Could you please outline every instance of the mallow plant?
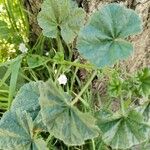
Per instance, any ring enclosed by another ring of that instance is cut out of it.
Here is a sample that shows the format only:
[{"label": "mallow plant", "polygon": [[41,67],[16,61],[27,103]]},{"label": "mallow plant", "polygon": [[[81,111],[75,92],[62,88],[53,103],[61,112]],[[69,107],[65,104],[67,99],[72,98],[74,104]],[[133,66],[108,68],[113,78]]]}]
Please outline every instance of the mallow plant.
[{"label": "mallow plant", "polygon": [[[142,32],[142,23],[141,19],[135,11],[115,3],[108,4],[100,8],[90,16],[87,21],[85,12],[82,8],[78,8],[74,2],[69,0],[45,0],[43,3],[37,19],[39,24],[43,31],[43,35],[49,38],[54,39],[57,44],[57,51],[64,54],[64,56],[67,55],[66,50],[70,51],[68,57],[65,57],[66,61],[62,60],[62,64],[68,65],[67,64],[79,67],[86,67],[91,69],[93,73],[85,85],[77,95],[71,94],[75,91],[66,92],[62,86],[58,85],[51,78],[47,81],[38,80],[27,83],[21,87],[11,104],[10,108],[3,116],[0,121],[0,149],[5,150],[42,150],[53,149],[48,145],[49,140],[53,137],[61,141],[69,147],[74,146],[82,146],[88,141],[92,141],[93,145],[91,149],[96,150],[101,150],[103,147],[95,147],[98,140],[105,145],[113,149],[130,149],[136,145],[141,145],[146,148],[146,143],[149,143],[150,131],[150,114],[149,87],[149,78],[148,71],[144,74],[138,76],[142,87],[146,87],[145,94],[146,101],[142,106],[135,105],[127,108],[125,105],[125,99],[121,94],[119,95],[120,105],[120,109],[114,113],[107,107],[102,107],[85,112],[79,107],[78,102],[81,101],[84,103],[82,96],[89,86],[99,70],[107,67],[111,67],[119,61],[128,58],[133,52],[133,45],[128,41],[128,37]],[[88,63],[84,66],[78,63],[72,62],[73,46],[76,41],[76,47],[79,53]],[[30,67],[36,67],[37,63],[32,63],[32,59],[39,57],[34,55],[30,58],[31,55],[27,57],[27,62]],[[38,59],[38,63],[43,64],[52,61],[49,57],[45,57],[45,60]],[[22,58],[29,54],[23,54],[19,60],[19,65],[21,65]],[[42,135],[43,132],[49,135],[46,140]],[[144,86],[143,81],[147,82]],[[61,64],[61,61],[55,63]],[[11,99],[13,96],[12,92]]]}]

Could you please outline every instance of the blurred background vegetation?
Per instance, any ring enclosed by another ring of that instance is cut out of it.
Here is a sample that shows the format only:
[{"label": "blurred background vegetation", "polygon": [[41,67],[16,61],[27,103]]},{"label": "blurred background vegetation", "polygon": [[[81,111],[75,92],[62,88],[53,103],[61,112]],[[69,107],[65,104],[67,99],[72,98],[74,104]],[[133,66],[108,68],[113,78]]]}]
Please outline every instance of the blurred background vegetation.
[{"label": "blurred background vegetation", "polygon": [[19,50],[19,44],[22,43],[28,43],[28,39],[29,29],[26,12],[23,6],[23,4],[21,0],[0,0],[0,116],[8,109],[10,90],[11,89],[9,85],[10,85],[11,80],[14,80],[14,83],[13,83],[15,86],[15,77],[14,79],[10,79],[13,78],[9,75],[12,75],[12,65],[6,66],[8,65],[3,65],[4,62],[9,62],[9,61],[17,56],[21,53]]},{"label": "blurred background vegetation", "polygon": [[28,42],[28,37],[29,31],[27,18],[23,5],[22,1],[18,0],[12,0],[14,1],[8,0],[0,0],[0,62],[3,62],[10,59],[11,58],[15,57],[19,52],[18,49],[18,45],[23,42],[26,43]]}]

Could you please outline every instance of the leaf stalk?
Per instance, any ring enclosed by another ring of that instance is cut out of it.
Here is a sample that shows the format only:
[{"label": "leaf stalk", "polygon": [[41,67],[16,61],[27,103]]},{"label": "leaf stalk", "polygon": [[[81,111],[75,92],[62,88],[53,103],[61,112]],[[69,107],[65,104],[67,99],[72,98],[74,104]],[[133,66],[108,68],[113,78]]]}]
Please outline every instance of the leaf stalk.
[{"label": "leaf stalk", "polygon": [[82,94],[83,94],[88,87],[91,83],[95,76],[96,76],[97,70],[95,70],[92,75],[89,79],[85,85],[76,97],[71,103],[71,107],[72,106],[76,103],[77,103]]}]

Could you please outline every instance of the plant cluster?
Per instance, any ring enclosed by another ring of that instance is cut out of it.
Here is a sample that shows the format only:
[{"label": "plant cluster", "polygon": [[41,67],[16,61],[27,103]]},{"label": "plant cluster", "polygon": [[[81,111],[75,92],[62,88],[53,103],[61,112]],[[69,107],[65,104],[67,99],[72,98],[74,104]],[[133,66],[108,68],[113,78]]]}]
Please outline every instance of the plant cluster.
[{"label": "plant cluster", "polygon": [[[150,145],[150,78],[150,68],[145,68],[132,75],[124,72],[118,67],[113,66],[131,55],[133,51],[133,45],[128,41],[128,37],[142,32],[142,23],[141,19],[136,12],[116,3],[108,4],[97,10],[87,21],[86,14],[82,8],[78,8],[77,4],[73,1],[69,0],[45,0],[42,5],[41,10],[37,18],[39,24],[43,31],[32,48],[28,44],[21,43],[18,49],[21,53],[15,58],[1,64],[0,67],[3,71],[0,82],[0,109],[4,108],[8,109],[3,115],[0,121],[0,149],[5,150],[55,150],[59,149],[82,150],[132,149],[138,145],[141,149],[148,150]],[[93,91],[93,81],[105,78],[109,79],[104,84],[108,86],[105,95],[99,95],[98,91]],[[86,72],[86,77],[82,80],[78,74],[83,68]],[[118,102],[119,106],[113,111],[114,101]]]}]

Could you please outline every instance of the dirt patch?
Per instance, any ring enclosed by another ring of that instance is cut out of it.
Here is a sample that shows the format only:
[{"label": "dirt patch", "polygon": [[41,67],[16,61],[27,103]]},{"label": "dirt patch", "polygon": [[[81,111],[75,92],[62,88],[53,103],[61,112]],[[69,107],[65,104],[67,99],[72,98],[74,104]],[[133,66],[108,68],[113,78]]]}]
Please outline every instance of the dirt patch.
[{"label": "dirt patch", "polygon": [[150,0],[149,2],[143,3],[138,4],[135,9],[140,15],[143,19],[143,32],[139,35],[132,38],[131,37],[131,42],[133,43],[135,51],[134,52],[133,56],[128,59],[125,63],[127,68],[130,72],[133,72],[140,68],[145,67],[150,67]]}]

